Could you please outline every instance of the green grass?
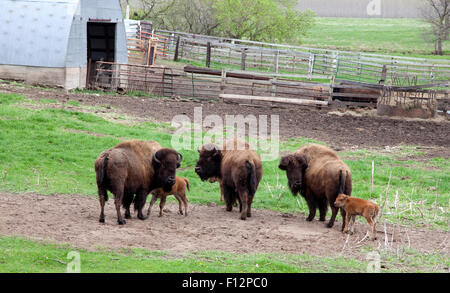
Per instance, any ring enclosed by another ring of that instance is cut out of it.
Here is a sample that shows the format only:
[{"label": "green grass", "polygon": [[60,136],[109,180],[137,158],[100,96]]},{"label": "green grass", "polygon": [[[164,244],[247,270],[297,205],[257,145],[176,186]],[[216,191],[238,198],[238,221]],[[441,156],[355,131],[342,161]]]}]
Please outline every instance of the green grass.
[{"label": "green grass", "polygon": [[411,57],[430,58],[441,58],[450,59],[450,40],[444,42],[444,49],[446,56],[433,56],[434,48],[434,44],[425,42],[422,36],[422,32],[428,28],[428,24],[418,19],[402,19],[358,18],[316,18],[316,24],[311,30],[308,37],[304,38],[304,43],[301,45],[321,48],[325,48],[354,51],[374,52],[388,54],[399,54]]},{"label": "green grass", "polygon": [[[95,180],[94,161],[100,152],[117,144],[122,139],[153,139],[159,142],[165,147],[171,147],[171,126],[164,123],[122,123],[112,122],[88,113],[58,109],[28,109],[24,107],[28,101],[22,96],[13,94],[0,94],[0,190],[12,192],[34,192],[42,194],[52,194],[56,193],[96,195],[97,190]],[[393,222],[398,220],[417,225],[432,225],[448,230],[448,209],[450,190],[450,162],[444,158],[436,158],[427,163],[405,160],[405,155],[413,152],[413,147],[406,147],[402,152],[392,155],[362,150],[340,154],[353,172],[353,194],[358,197],[375,199],[381,205],[386,199],[386,190],[390,175],[388,198],[385,207],[385,218]],[[254,207],[278,210],[284,212],[307,212],[306,205],[301,197],[298,202],[290,193],[287,187],[287,178],[278,168],[278,159],[263,162],[264,174],[254,201]],[[219,185],[206,182],[201,182],[193,170],[199,155],[195,150],[181,150],[184,158],[180,170],[176,173],[191,180],[190,202],[202,204],[213,202],[223,204],[219,199]],[[321,143],[307,138],[296,138],[281,143],[281,152],[292,151],[306,143],[312,142]],[[400,219],[394,212],[396,206],[402,211]],[[374,183],[372,188],[372,161],[374,161]],[[50,101],[45,99],[42,106]],[[397,205],[395,199],[398,193]],[[413,208],[408,210],[413,202]]]},{"label": "green grass", "polygon": [[[150,251],[142,249],[98,250],[89,250],[74,248],[68,245],[32,241],[19,237],[0,237],[0,273],[64,273],[74,258],[68,256],[72,250],[80,254],[80,273],[118,273],[122,272],[131,273],[190,273],[194,272],[223,273],[314,273],[338,272],[347,273],[367,272],[368,262],[358,260],[342,256],[330,257],[321,257],[304,254],[300,255],[273,253],[239,254],[217,251],[188,252],[181,254],[175,254],[163,251]],[[400,255],[381,255],[382,272],[429,272],[434,271],[443,272],[450,266],[449,259],[437,254],[423,256],[411,249]]]}]

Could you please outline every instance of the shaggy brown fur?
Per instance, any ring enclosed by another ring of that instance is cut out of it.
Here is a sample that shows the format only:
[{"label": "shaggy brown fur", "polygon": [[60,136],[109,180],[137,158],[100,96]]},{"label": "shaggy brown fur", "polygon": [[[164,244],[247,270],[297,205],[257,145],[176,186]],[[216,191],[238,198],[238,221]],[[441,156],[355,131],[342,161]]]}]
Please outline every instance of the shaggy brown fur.
[{"label": "shaggy brown fur", "polygon": [[182,205],[183,202],[185,212],[184,213],[186,217],[188,214],[188,200],[186,194],[186,187],[190,191],[189,181],[187,178],[183,178],[176,175],[176,183],[172,187],[171,191],[166,192],[161,188],[152,191],[152,198],[148,209],[147,216],[149,216],[151,212],[152,207],[158,198],[160,199],[160,210],[159,217],[163,216],[162,215],[163,209],[165,205],[167,196],[170,195],[174,195],[177,200],[179,204],[179,213],[183,216]]},{"label": "shaggy brown fur", "polygon": [[[334,204],[335,206],[343,209],[346,213],[345,222],[344,233],[354,234],[354,225],[356,216],[359,215],[365,217],[369,225],[369,229],[368,232],[371,239],[374,240],[376,239],[376,218],[379,211],[379,207],[374,203],[360,198],[350,197],[344,194],[339,194]],[[351,227],[349,227],[349,222]]]},{"label": "shaggy brown fur", "polygon": [[[305,198],[309,208],[309,215],[306,221],[311,221],[314,219],[317,207],[319,209],[320,217],[320,221],[325,221],[327,206],[330,205],[332,212],[328,227],[333,227],[338,210],[334,205],[334,201],[339,193],[351,194],[352,188],[351,172],[346,164],[340,160],[336,152],[324,146],[315,144],[310,144],[300,148],[293,153],[282,157],[280,161],[279,168],[286,171],[290,190],[295,195],[299,193]],[[345,211],[341,209],[343,220],[345,217]],[[345,227],[343,223],[342,229]]]},{"label": "shaggy brown fur", "polygon": [[[199,152],[200,156],[195,168],[196,172],[203,181],[212,178],[217,178],[221,180],[221,188],[225,201],[227,211],[231,211],[236,198],[239,202],[241,215],[240,218],[244,221],[247,217],[251,217],[251,205],[258,186],[262,176],[262,165],[260,157],[255,151],[251,150],[248,144],[244,141],[233,140],[235,141],[225,141],[221,151],[217,145],[211,144],[205,144]],[[241,150],[235,147],[240,145],[245,147]]]},{"label": "shaggy brown fur", "polygon": [[108,198],[107,189],[114,194],[118,223],[121,224],[126,224],[120,213],[120,205],[122,204],[126,210],[125,214],[125,218],[132,218],[129,209],[132,202],[134,202],[134,207],[138,212],[138,218],[143,220],[146,218],[142,213],[142,209],[145,204],[147,196],[151,190],[162,187],[166,190],[170,190],[175,181],[175,177],[176,169],[181,162],[182,156],[174,150],[165,148],[161,148],[160,144],[154,141],[131,140],[120,143],[114,147],[101,153],[95,162],[95,167],[101,211],[99,221],[104,223],[104,205]]}]

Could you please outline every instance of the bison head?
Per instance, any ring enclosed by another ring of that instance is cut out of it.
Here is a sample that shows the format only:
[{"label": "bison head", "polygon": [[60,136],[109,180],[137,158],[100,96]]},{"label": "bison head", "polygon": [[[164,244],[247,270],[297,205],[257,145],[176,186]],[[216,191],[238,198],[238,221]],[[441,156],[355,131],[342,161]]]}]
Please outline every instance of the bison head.
[{"label": "bison head", "polygon": [[334,206],[338,208],[342,208],[345,204],[347,199],[349,196],[344,194],[339,194],[334,203]]},{"label": "bison head", "polygon": [[305,171],[308,166],[306,158],[303,154],[297,154],[293,153],[295,154],[290,154],[285,156],[281,158],[279,165],[279,169],[286,171],[289,187],[294,196],[298,194],[298,193],[302,191],[303,187],[304,175]]},{"label": "bison head", "polygon": [[176,169],[180,167],[180,164],[182,160],[182,155],[174,150],[173,149],[163,148],[154,153],[152,160],[153,167],[155,172],[154,183],[154,187],[162,187],[164,191],[169,192],[176,181]]},{"label": "bison head", "polygon": [[195,168],[195,171],[202,181],[204,181],[212,177],[220,177],[220,169],[222,157],[222,154],[217,145],[213,144],[205,144],[199,152],[200,155]]}]

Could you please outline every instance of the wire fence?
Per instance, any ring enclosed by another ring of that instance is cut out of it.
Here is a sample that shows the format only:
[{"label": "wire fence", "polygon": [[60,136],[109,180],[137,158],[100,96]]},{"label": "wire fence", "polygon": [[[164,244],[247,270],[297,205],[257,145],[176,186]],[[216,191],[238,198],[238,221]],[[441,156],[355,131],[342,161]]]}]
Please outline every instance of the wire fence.
[{"label": "wire fence", "polygon": [[184,60],[208,67],[269,73],[274,76],[307,79],[328,79],[332,78],[369,83],[380,83],[384,67],[386,67],[386,82],[397,83],[396,85],[413,81],[415,85],[438,83],[450,80],[450,60],[440,59],[430,59],[395,56],[356,52],[342,51],[267,43],[244,40],[223,38],[155,29],[154,33],[164,38],[166,51],[166,59]]}]

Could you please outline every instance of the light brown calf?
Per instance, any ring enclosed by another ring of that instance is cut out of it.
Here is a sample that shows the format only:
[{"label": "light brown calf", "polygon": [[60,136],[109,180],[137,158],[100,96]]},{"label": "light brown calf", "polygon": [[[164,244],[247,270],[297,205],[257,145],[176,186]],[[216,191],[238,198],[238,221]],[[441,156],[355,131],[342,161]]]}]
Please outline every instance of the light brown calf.
[{"label": "light brown calf", "polygon": [[172,188],[170,192],[166,192],[161,188],[152,191],[152,198],[148,209],[147,216],[149,216],[151,212],[151,209],[155,202],[159,197],[160,201],[160,210],[159,217],[161,217],[164,206],[166,201],[166,197],[173,194],[178,201],[179,205],[179,213],[183,216],[182,205],[183,202],[184,206],[184,213],[186,217],[188,214],[188,201],[185,189],[190,190],[189,184],[189,180],[187,178],[183,178],[176,175],[176,182]]},{"label": "light brown calf", "polygon": [[[354,226],[356,215],[360,215],[365,217],[370,227],[368,232],[371,240],[376,240],[376,218],[379,211],[379,207],[375,203],[359,198],[353,197],[343,194],[339,194],[334,203],[335,207],[342,208],[346,213],[344,230],[342,231],[347,234],[350,230],[350,234],[353,234],[354,230]],[[348,226],[350,221],[351,230]]]}]

